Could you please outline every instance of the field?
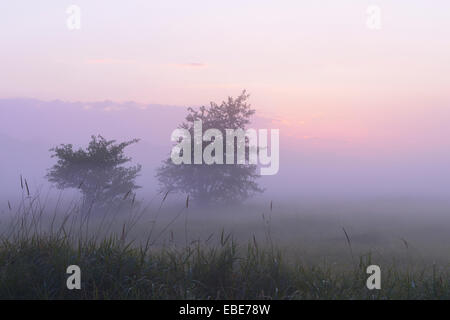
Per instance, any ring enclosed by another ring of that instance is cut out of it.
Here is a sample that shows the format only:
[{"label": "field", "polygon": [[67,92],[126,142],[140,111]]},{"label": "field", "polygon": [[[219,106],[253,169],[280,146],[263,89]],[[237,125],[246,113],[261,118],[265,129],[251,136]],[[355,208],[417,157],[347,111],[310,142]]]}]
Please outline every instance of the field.
[{"label": "field", "polygon": [[[450,299],[450,221],[446,201],[407,199],[361,199],[357,201],[329,200],[302,200],[300,205],[284,205],[277,202],[247,204],[239,207],[197,208],[183,199],[162,200],[160,195],[145,205],[127,202],[101,214],[94,211],[82,214],[76,204],[62,199],[56,202],[42,200],[40,196],[29,196],[26,192],[18,203],[10,203],[1,215],[0,274],[0,299]],[[381,290],[368,290],[366,267],[373,264],[381,267]],[[78,265],[81,269],[81,290],[68,290],[66,268],[70,265]]]}]

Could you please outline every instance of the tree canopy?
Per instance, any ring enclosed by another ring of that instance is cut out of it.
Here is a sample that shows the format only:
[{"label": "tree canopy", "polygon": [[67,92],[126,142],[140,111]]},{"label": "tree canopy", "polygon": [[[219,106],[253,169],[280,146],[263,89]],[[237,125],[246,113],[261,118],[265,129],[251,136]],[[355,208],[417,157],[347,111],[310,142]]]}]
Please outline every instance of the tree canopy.
[{"label": "tree canopy", "polygon": [[132,192],[140,187],[136,185],[135,181],[141,170],[141,166],[137,165],[128,167],[122,166],[132,159],[124,155],[124,148],[139,141],[139,139],[118,143],[114,140],[107,140],[100,135],[97,136],[92,136],[87,148],[75,150],[72,144],[62,144],[50,150],[53,157],[58,159],[56,164],[48,170],[47,179],[61,189],[68,188],[77,188],[81,190],[84,198],[84,203],[88,205],[97,204],[102,204],[129,196]]},{"label": "tree canopy", "polygon": [[[174,164],[171,158],[164,160],[156,175],[160,183],[161,191],[170,191],[186,193],[198,202],[205,203],[213,201],[225,202],[229,201],[240,202],[255,194],[263,191],[255,181],[259,176],[256,164],[241,164],[225,165],[227,153],[224,149],[222,165],[217,163],[209,164]],[[178,127],[187,130],[193,135],[195,121],[202,121],[203,130],[217,129],[225,136],[226,129],[240,129],[245,130],[250,121],[251,116],[255,113],[248,102],[249,95],[244,90],[241,95],[236,98],[231,97],[219,104],[211,102],[209,107],[202,106],[197,110],[189,108],[185,121]],[[202,150],[212,142],[202,141]],[[245,141],[247,156],[249,152],[247,137]],[[194,154],[194,142],[191,146],[192,158]],[[239,147],[234,148],[234,157]],[[235,143],[234,139],[225,143]]]}]

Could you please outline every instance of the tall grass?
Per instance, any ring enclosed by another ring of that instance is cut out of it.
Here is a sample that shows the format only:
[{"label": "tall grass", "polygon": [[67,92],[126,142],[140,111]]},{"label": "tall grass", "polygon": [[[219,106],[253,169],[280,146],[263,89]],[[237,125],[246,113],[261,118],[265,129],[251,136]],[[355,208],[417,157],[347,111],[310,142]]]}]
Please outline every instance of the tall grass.
[{"label": "tall grass", "polygon": [[[366,289],[366,267],[373,263],[371,253],[358,257],[350,253],[355,263],[344,270],[326,262],[314,265],[303,263],[300,256],[295,262],[287,260],[280,249],[275,246],[270,236],[270,216],[264,217],[267,228],[268,241],[260,243],[254,237],[248,243],[238,244],[232,235],[224,232],[202,241],[187,242],[181,247],[171,243],[164,245],[154,245],[162,233],[154,234],[154,227],[150,227],[146,241],[139,243],[130,238],[130,232],[142,217],[145,209],[122,208],[130,211],[124,223],[118,221],[118,215],[105,214],[96,230],[92,228],[90,215],[96,212],[82,213],[77,206],[70,207],[62,217],[54,211],[46,223],[48,209],[38,196],[31,196],[25,180],[23,197],[9,225],[0,235],[0,299],[7,299],[450,299],[450,271],[438,265],[424,266],[420,270],[416,268],[400,269],[394,262],[382,268],[382,290],[370,290]],[[77,265],[81,267],[82,290],[69,290],[66,286],[66,268],[70,265]],[[189,199],[176,217],[188,209]],[[344,228],[345,235],[351,250],[351,238]],[[171,221],[160,229],[168,232]],[[122,226],[118,232],[113,230],[113,224]],[[9,211],[13,206],[9,203]]]}]

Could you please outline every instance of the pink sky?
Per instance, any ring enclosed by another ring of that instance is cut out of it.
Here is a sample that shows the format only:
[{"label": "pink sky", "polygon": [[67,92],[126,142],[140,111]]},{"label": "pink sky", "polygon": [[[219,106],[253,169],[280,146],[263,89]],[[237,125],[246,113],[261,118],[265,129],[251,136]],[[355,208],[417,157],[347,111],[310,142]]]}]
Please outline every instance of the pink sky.
[{"label": "pink sky", "polygon": [[173,105],[198,105],[221,100],[246,88],[252,95],[252,102],[259,114],[278,119],[273,123],[282,125],[285,139],[318,141],[328,147],[330,140],[352,145],[359,152],[422,152],[430,149],[438,153],[442,145],[441,138],[449,134],[450,39],[448,34],[450,26],[448,1],[374,1],[382,10],[382,30],[373,31],[366,27],[368,1],[229,1],[225,2],[187,1],[79,1],[75,2],[81,9],[81,30],[70,30],[66,26],[66,9],[71,3],[63,1],[17,2],[0,4],[0,15],[2,47],[0,54],[0,97],[30,97],[47,100],[90,101],[109,99],[115,101],[132,101]]}]

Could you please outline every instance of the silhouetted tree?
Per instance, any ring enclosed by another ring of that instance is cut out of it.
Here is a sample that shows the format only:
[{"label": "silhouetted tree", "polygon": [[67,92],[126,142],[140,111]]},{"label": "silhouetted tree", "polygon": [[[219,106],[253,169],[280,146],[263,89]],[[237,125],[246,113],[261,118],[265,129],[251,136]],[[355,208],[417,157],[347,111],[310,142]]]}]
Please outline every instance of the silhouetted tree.
[{"label": "silhouetted tree", "polygon": [[82,192],[85,206],[92,206],[94,203],[101,206],[111,201],[128,198],[131,196],[134,189],[141,188],[135,184],[135,180],[139,174],[141,167],[140,165],[125,167],[122,165],[132,160],[124,155],[124,149],[128,146],[139,141],[138,138],[127,142],[118,143],[114,140],[106,140],[103,136],[92,136],[87,149],[82,149],[74,150],[72,144],[63,144],[50,150],[53,157],[58,159],[56,164],[50,169],[47,175],[48,180],[56,185],[59,189],[70,188],[78,188]]},{"label": "silhouetted tree", "polygon": [[[226,129],[245,129],[250,122],[250,118],[255,112],[247,102],[249,96],[244,90],[241,95],[235,99],[230,97],[219,105],[211,101],[209,108],[203,106],[196,110],[188,107],[188,114],[179,128],[186,129],[194,136],[194,121],[202,120],[203,131],[210,129],[218,129],[222,134],[224,142],[223,159],[223,164],[194,164],[194,140],[191,146],[191,164],[174,164],[171,158],[164,161],[162,166],[158,168],[156,176],[159,180],[161,192],[173,191],[189,194],[191,198],[201,203],[207,203],[212,201],[225,202],[229,201],[240,202],[259,192],[263,191],[255,181],[259,177],[256,164],[225,164],[227,155],[225,143],[235,143],[235,141],[225,141]],[[245,148],[246,160],[249,154],[248,143],[249,139],[245,138]],[[202,143],[202,150],[214,140]],[[235,144],[234,152],[235,160],[238,148]]]}]

